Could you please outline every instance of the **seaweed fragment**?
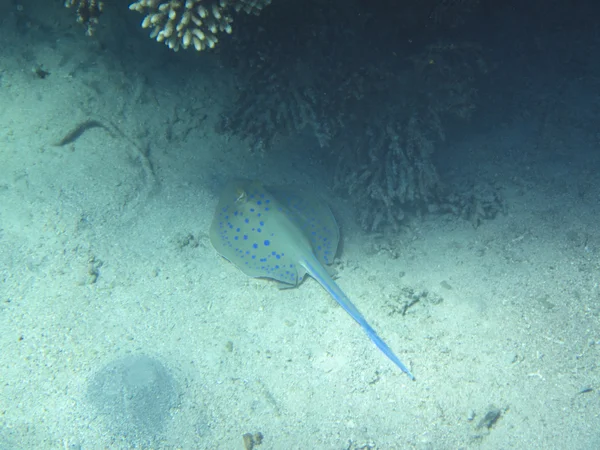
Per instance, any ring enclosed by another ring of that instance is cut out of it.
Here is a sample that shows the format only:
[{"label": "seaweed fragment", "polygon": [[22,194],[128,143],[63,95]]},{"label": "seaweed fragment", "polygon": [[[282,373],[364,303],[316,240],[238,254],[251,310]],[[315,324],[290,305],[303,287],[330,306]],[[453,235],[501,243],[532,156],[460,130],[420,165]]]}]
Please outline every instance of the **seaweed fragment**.
[{"label": "seaweed fragment", "polygon": [[492,407],[479,422],[476,429],[480,429],[485,428],[489,430],[495,425],[502,415],[502,410],[498,408],[494,408]]},{"label": "seaweed fragment", "polygon": [[97,120],[93,119],[88,119],[84,121],[79,123],[60,140],[53,145],[58,146],[63,146],[71,143],[78,139],[84,132],[90,129],[95,128],[102,128],[112,134],[108,128],[103,124]]}]

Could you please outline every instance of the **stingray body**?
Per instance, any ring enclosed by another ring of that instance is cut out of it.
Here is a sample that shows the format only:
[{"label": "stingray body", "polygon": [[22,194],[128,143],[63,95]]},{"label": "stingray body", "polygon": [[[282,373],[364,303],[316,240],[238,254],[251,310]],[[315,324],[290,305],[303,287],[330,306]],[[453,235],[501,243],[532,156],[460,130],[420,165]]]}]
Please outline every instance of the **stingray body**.
[{"label": "stingray body", "polygon": [[368,323],[363,316],[330,276],[324,266],[332,263],[336,253],[339,240],[339,231],[335,220],[327,205],[299,191],[285,188],[267,189],[256,181],[236,180],[228,184],[221,196],[210,231],[210,239],[216,250],[248,276],[270,278],[295,287],[307,273],[318,281],[340,305],[365,331],[369,337],[384,354],[412,379],[413,375]]}]

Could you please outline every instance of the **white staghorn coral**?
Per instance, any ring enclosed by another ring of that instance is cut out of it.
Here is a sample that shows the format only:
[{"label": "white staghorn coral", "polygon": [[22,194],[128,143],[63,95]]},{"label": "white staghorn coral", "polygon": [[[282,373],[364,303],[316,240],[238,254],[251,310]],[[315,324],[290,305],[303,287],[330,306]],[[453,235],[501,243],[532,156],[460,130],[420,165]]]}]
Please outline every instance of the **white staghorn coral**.
[{"label": "white staghorn coral", "polygon": [[176,51],[182,48],[186,49],[192,47],[199,51],[209,48],[214,48],[218,40],[217,34],[224,32],[228,34],[232,32],[231,24],[233,20],[231,13],[235,11],[258,14],[263,7],[269,4],[271,0],[240,0],[236,1],[218,0],[173,0],[169,1],[151,0],[140,0],[131,4],[129,8],[146,15],[142,22],[142,27],[151,29],[150,36],[159,42],[163,42],[170,48]]}]

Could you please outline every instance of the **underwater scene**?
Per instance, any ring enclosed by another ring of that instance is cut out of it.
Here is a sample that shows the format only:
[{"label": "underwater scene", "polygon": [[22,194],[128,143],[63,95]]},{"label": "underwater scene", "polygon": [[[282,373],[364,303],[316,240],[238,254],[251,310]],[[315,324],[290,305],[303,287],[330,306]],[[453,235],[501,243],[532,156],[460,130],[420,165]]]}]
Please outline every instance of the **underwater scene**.
[{"label": "underwater scene", "polygon": [[0,9],[0,450],[57,449],[363,450],[550,449],[592,450],[600,448],[600,35],[600,4],[590,0],[402,0],[1,0]]}]

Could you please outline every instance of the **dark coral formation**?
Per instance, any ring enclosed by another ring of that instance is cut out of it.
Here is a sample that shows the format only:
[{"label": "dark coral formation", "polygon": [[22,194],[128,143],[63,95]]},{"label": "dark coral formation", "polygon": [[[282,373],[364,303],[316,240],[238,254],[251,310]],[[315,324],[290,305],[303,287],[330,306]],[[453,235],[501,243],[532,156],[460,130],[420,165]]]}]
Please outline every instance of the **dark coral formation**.
[{"label": "dark coral formation", "polygon": [[[288,11],[289,17],[311,24],[311,28],[295,29],[293,38],[262,40],[260,36],[245,36],[225,56],[240,75],[240,97],[224,117],[221,129],[234,133],[247,140],[252,149],[267,153],[276,135],[311,133],[317,140],[320,160],[327,164],[334,175],[331,184],[337,191],[348,195],[355,206],[360,223],[367,231],[400,224],[408,211],[431,210],[435,205],[447,204],[438,173],[432,158],[437,145],[445,139],[445,122],[450,118],[468,119],[475,106],[477,91],[474,86],[477,76],[486,70],[479,47],[471,43],[442,41],[420,46],[408,44],[398,48],[395,57],[390,57],[390,50],[365,41],[365,31],[374,25],[368,15],[344,17],[344,6],[315,0],[301,11]],[[282,33],[293,28],[295,23],[282,23]],[[374,36],[376,42],[391,40],[391,36]],[[258,52],[257,58],[240,57]],[[261,16],[269,20],[268,12]],[[429,10],[421,9],[425,16]]]},{"label": "dark coral formation", "polygon": [[104,6],[104,2],[99,0],[66,0],[64,5],[68,8],[76,6],[77,22],[85,26],[86,28],[86,32],[89,36],[93,34],[99,18],[102,13]]}]

